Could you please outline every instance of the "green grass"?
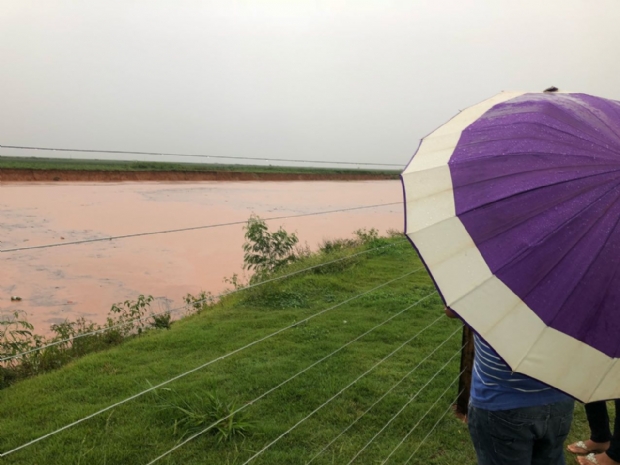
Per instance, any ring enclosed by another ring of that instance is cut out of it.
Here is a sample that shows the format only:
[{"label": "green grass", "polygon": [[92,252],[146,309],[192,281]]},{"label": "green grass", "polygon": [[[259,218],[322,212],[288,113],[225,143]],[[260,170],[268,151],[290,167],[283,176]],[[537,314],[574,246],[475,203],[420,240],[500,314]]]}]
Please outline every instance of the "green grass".
[{"label": "green grass", "polygon": [[[231,295],[217,305],[173,324],[171,330],[151,331],[116,348],[84,357],[57,371],[23,381],[0,392],[0,450],[5,451],[202,364],[422,266],[407,242],[328,267]],[[434,290],[428,275],[422,270],[352,301],[167,385],[155,395],[147,394],[0,460],[1,464],[145,464],[178,443],[184,435],[178,424],[178,411],[162,408],[162,398],[170,404],[193,404],[213,393],[225,403],[244,405]],[[458,356],[441,372],[437,372],[460,347],[460,322],[445,318],[430,328],[251,462],[258,464],[303,464],[324,447],[454,331],[455,335],[313,463],[320,464],[346,464],[435,373],[435,378],[390,426],[360,455],[355,464],[376,464],[385,458],[431,406],[459,372]],[[214,434],[201,435],[157,463],[166,464],[241,464],[442,314],[441,300],[434,295],[243,410],[249,433],[223,442]],[[410,463],[417,464],[476,464],[466,427],[449,412]],[[458,394],[452,387],[388,463],[404,463]],[[583,410],[579,409],[572,439],[585,437]],[[293,264],[287,271],[335,258],[328,255]]]},{"label": "green grass", "polygon": [[400,170],[355,169],[272,166],[230,164],[182,163],[143,161],[96,160],[78,159],[63,159],[28,157],[16,157],[0,156],[0,169],[64,170],[87,171],[99,170],[104,171],[217,171],[263,173],[287,173],[296,174],[300,173],[313,174],[363,174],[386,175],[397,178]]}]

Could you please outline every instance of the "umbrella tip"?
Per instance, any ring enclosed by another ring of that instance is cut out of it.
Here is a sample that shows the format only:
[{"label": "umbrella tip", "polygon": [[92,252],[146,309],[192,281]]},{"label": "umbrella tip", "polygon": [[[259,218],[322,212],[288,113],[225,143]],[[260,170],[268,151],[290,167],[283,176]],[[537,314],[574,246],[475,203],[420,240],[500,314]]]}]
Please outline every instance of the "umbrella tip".
[{"label": "umbrella tip", "polygon": [[556,88],[558,87],[552,86],[544,90],[544,92],[556,92],[560,89]]}]

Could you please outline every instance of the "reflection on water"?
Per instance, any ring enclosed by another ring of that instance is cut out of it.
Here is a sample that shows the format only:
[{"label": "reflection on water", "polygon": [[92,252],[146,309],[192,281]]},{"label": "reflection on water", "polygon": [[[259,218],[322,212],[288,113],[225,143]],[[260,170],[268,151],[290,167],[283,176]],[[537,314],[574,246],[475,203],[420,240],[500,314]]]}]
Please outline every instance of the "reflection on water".
[{"label": "reflection on water", "polygon": [[[5,184],[0,187],[0,248],[4,249],[91,238],[246,220],[252,212],[266,218],[402,201],[400,181],[320,182],[250,182],[79,184]],[[45,333],[51,324],[82,316],[103,323],[112,303],[134,298],[140,293],[169,298],[173,307],[182,305],[181,297],[187,293],[197,294],[201,289],[217,293],[227,288],[222,278],[242,273],[243,226],[238,225],[218,228],[0,254],[0,315],[19,309],[25,310],[38,333]],[[297,231],[301,243],[307,242],[314,250],[321,239],[347,237],[358,228],[403,229],[402,205],[371,209],[273,221],[268,223],[271,229],[282,226],[289,231]],[[11,295],[21,296],[22,302],[11,302]]]}]

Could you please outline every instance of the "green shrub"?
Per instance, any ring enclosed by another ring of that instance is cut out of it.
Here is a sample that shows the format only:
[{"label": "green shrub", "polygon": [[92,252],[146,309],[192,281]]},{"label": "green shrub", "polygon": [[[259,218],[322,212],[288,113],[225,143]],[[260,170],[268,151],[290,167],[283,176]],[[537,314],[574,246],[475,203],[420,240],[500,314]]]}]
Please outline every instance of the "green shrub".
[{"label": "green shrub", "polygon": [[249,219],[245,227],[245,241],[243,245],[244,255],[244,263],[243,268],[249,270],[255,270],[256,276],[275,271],[285,265],[296,260],[295,247],[298,243],[298,236],[294,233],[289,233],[280,227],[276,232],[270,233],[264,220],[253,214]]},{"label": "green shrub", "polygon": [[123,325],[119,329],[120,333],[124,336],[130,335],[136,327],[139,336],[144,329],[145,325],[144,317],[149,309],[153,298],[151,295],[146,296],[141,294],[136,301],[127,300],[112,305],[110,313],[116,315],[116,319],[109,317],[108,320],[109,326],[114,326]]}]

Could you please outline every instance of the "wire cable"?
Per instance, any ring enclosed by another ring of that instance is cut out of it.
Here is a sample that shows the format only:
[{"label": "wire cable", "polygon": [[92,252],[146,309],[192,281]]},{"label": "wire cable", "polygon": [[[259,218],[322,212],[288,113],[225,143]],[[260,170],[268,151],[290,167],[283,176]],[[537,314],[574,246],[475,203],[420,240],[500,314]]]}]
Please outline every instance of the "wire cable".
[{"label": "wire cable", "polygon": [[[4,253],[47,248],[58,247],[105,241],[156,235],[208,229],[220,227],[246,224],[248,220],[230,222],[199,226],[183,228],[121,235],[81,240],[40,245],[36,246],[20,247],[0,250],[0,253]],[[262,220],[266,221],[315,216],[327,214],[351,211],[395,205],[402,205],[402,201],[389,203],[370,205],[318,212],[315,212],[293,215],[265,218]]]},{"label": "wire cable", "polygon": [[[442,372],[455,357],[461,353],[462,349],[461,347],[422,387],[414,396],[410,398],[392,418],[369,440],[355,455],[348,463],[347,465],[349,465],[354,462],[369,445],[401,414],[405,409],[408,406],[415,400],[422,391],[425,388]],[[451,336],[457,333],[455,331]],[[457,332],[458,330],[461,328],[457,328]]]},{"label": "wire cable", "polygon": [[[430,436],[439,424],[452,408],[452,404],[451,403],[434,425],[428,433],[419,444],[410,457],[406,461],[403,465],[407,465]],[[457,400],[463,392],[462,389],[457,396]]]},{"label": "wire cable", "polygon": [[[389,321],[399,314],[417,305],[432,295],[436,293],[436,290],[429,294],[387,320],[374,327],[327,355],[312,364],[281,383],[270,389],[248,403],[240,407],[224,418],[220,419],[201,431],[189,437],[185,440],[162,454],[146,465],[151,465],[155,463],[194,439],[210,430],[221,422],[252,405],[263,398],[286,384],[325,360],[331,357],[345,348]],[[440,317],[424,328],[421,332],[440,321],[444,317]]]},{"label": "wire cable", "polygon": [[[256,453],[241,465],[246,465],[264,452],[269,448],[304,422],[347,390],[354,385],[360,380],[370,373],[376,368],[402,349],[414,340],[427,329],[444,317],[440,316],[436,320],[403,343],[382,359],[377,362],[370,368],[355,379],[302,419]],[[411,306],[406,309],[413,307]]]},{"label": "wire cable", "polygon": [[446,389],[440,395],[431,406],[418,421],[403,438],[384,460],[381,463],[381,465],[385,465],[390,458],[416,429],[437,404],[459,379],[465,370],[464,370],[459,373]]},{"label": "wire cable", "polygon": [[0,457],[4,457],[12,453],[16,452],[57,434],[90,419],[151,392],[195,372],[238,353],[259,343],[269,339],[289,329],[304,323],[316,317],[375,291],[419,271],[424,268],[418,268],[398,277],[381,284],[332,306],[322,310],[299,321],[284,327],[230,352],[209,361],[199,366],[182,373],[158,384],[126,398],[70,423],[51,432],[30,441],[8,451],[0,453]]},{"label": "wire cable", "polygon": [[79,149],[25,146],[5,145],[0,145],[0,148],[23,150],[51,151],[58,152],[104,153],[109,154],[143,155],[160,156],[171,156],[199,158],[220,159],[251,160],[255,161],[272,162],[270,161],[293,163],[313,163],[339,165],[370,166],[390,166],[404,168],[404,164],[399,164],[364,162],[345,162],[318,160],[308,160],[255,157],[231,156],[196,154],[169,153],[163,152],[129,151],[117,150]]},{"label": "wire cable", "polygon": [[358,417],[334,438],[316,454],[304,465],[309,465],[324,452],[344,434],[350,429],[388,395],[411,375],[438,350],[450,340],[452,336],[450,336],[434,349],[410,371],[391,387]]},{"label": "wire cable", "polygon": [[[173,314],[187,308],[187,304],[183,306],[174,308],[142,317],[134,318],[115,325],[107,326],[96,330],[78,334],[70,338],[61,339],[48,344],[42,345],[23,352],[0,359],[0,363],[12,360],[55,346],[70,342],[83,337],[96,335],[127,326],[136,322],[145,321],[155,316],[160,316],[167,313]],[[221,293],[213,297],[215,299],[220,299],[226,296],[257,287],[272,282],[280,280],[305,272],[345,260],[371,252],[391,247],[406,242],[406,240],[400,240],[390,244],[373,248],[349,255],[330,261],[299,270],[242,287]],[[209,297],[193,301],[192,305],[203,303],[207,301]]]}]

